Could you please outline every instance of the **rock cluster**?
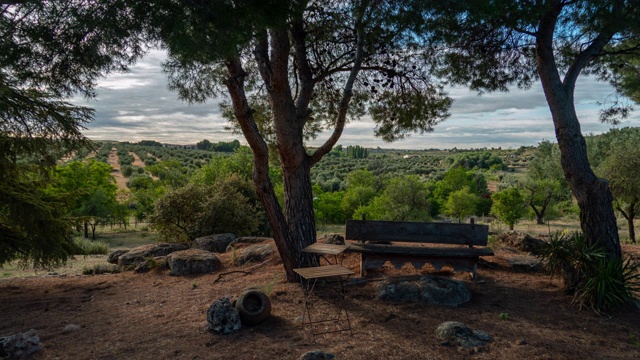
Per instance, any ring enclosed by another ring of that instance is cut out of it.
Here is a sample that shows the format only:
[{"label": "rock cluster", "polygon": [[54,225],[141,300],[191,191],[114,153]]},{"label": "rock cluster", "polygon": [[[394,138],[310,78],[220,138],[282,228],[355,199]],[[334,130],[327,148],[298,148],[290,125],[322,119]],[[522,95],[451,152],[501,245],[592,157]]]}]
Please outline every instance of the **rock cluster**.
[{"label": "rock cluster", "polygon": [[229,297],[224,297],[212,303],[207,313],[207,321],[209,330],[219,334],[230,334],[239,330],[241,326],[241,322],[239,312],[231,303]]},{"label": "rock cluster", "polygon": [[0,337],[0,358],[13,360],[14,359],[21,359],[29,357],[42,349],[39,337],[34,329],[32,329],[24,333],[20,333],[12,335]]}]

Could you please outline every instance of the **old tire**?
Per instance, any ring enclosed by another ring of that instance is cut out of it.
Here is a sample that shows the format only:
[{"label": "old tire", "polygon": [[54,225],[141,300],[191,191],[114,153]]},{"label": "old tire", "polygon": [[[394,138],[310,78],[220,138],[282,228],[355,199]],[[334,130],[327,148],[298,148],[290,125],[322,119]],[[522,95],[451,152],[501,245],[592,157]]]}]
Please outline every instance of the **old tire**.
[{"label": "old tire", "polygon": [[246,325],[256,325],[261,323],[267,319],[270,315],[271,309],[271,302],[269,297],[261,289],[252,288],[244,291],[238,298],[235,305],[239,312],[241,322]]}]

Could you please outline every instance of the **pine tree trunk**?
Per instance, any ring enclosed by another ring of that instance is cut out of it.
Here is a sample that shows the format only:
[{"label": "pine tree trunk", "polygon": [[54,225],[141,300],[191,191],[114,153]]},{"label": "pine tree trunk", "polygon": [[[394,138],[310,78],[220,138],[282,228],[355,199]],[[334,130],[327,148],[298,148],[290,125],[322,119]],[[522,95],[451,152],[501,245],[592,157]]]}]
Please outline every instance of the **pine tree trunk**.
[{"label": "pine tree trunk", "polygon": [[553,50],[553,34],[560,9],[552,10],[541,20],[539,34],[536,41],[537,61],[537,67],[546,99],[550,109],[561,154],[561,163],[565,177],[578,203],[580,214],[581,229],[589,243],[600,244],[611,257],[617,258],[621,257],[621,251],[617,226],[612,204],[612,195],[606,180],[598,178],[592,170],[588,161],[586,143],[581,131],[580,125],[574,106],[574,94],[575,82],[581,70],[588,62],[592,54],[583,52],[575,61],[562,81],[558,71]]}]

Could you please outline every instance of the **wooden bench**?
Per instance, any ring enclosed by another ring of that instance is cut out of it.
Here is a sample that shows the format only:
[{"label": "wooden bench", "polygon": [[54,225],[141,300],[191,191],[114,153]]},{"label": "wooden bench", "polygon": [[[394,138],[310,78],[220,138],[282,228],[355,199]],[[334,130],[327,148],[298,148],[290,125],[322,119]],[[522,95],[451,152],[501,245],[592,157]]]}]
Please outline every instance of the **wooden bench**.
[{"label": "wooden bench", "polygon": [[[476,277],[478,258],[482,256],[490,256],[495,255],[491,249],[484,247],[479,248],[473,246],[486,246],[488,241],[488,225],[469,224],[435,223],[357,220],[347,220],[346,225],[346,240],[358,240],[358,243],[349,243],[346,252],[357,252],[361,254],[360,274],[365,277],[367,269],[382,268],[385,262],[390,261],[398,270],[407,262],[412,263],[416,269],[422,268],[425,263],[430,263],[437,271],[446,265],[452,266],[455,271],[467,271],[472,273],[473,278]],[[385,245],[370,243],[361,243],[361,241],[423,243],[443,245],[448,246],[408,246],[395,244]]]}]

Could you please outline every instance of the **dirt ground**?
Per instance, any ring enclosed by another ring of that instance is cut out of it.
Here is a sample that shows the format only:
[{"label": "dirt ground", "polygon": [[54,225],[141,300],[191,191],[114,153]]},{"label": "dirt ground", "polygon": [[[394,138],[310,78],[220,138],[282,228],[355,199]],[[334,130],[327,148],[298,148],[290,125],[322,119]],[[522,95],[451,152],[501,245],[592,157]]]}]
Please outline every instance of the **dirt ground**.
[{"label": "dirt ground", "polygon": [[[456,309],[423,305],[382,303],[375,299],[375,288],[384,278],[428,273],[427,268],[419,271],[407,264],[401,271],[390,268],[371,274],[367,281],[348,286],[346,305],[353,329],[353,336],[348,332],[330,334],[314,337],[300,326],[303,296],[299,284],[284,283],[283,267],[276,260],[253,269],[251,274],[232,273],[222,276],[218,273],[198,276],[172,277],[157,269],[145,274],[125,273],[93,276],[53,275],[0,280],[0,336],[36,329],[44,348],[35,359],[296,359],[308,350],[321,349],[335,354],[338,359],[640,359],[640,310],[629,307],[599,316],[588,310],[578,310],[570,305],[571,298],[563,294],[560,283],[543,272],[517,272],[507,266],[508,251],[498,250],[490,263],[478,269],[480,281],[473,283],[467,274],[442,271],[438,274],[464,281],[473,293],[472,301]],[[223,296],[237,297],[248,286],[271,288],[272,317],[261,325],[243,328],[233,335],[217,335],[206,330],[206,313],[212,302]],[[482,349],[462,350],[440,344],[432,332],[444,321],[460,321],[475,329],[481,329],[493,336],[494,342]],[[329,312],[336,309],[332,296],[316,299],[316,311]],[[358,256],[350,253],[343,262],[346,267],[358,272]],[[230,266],[232,254],[220,255],[224,266],[221,273],[241,269]],[[69,324],[79,325],[80,329],[72,332],[62,331]],[[638,247],[627,247],[628,251],[640,252]]]}]

